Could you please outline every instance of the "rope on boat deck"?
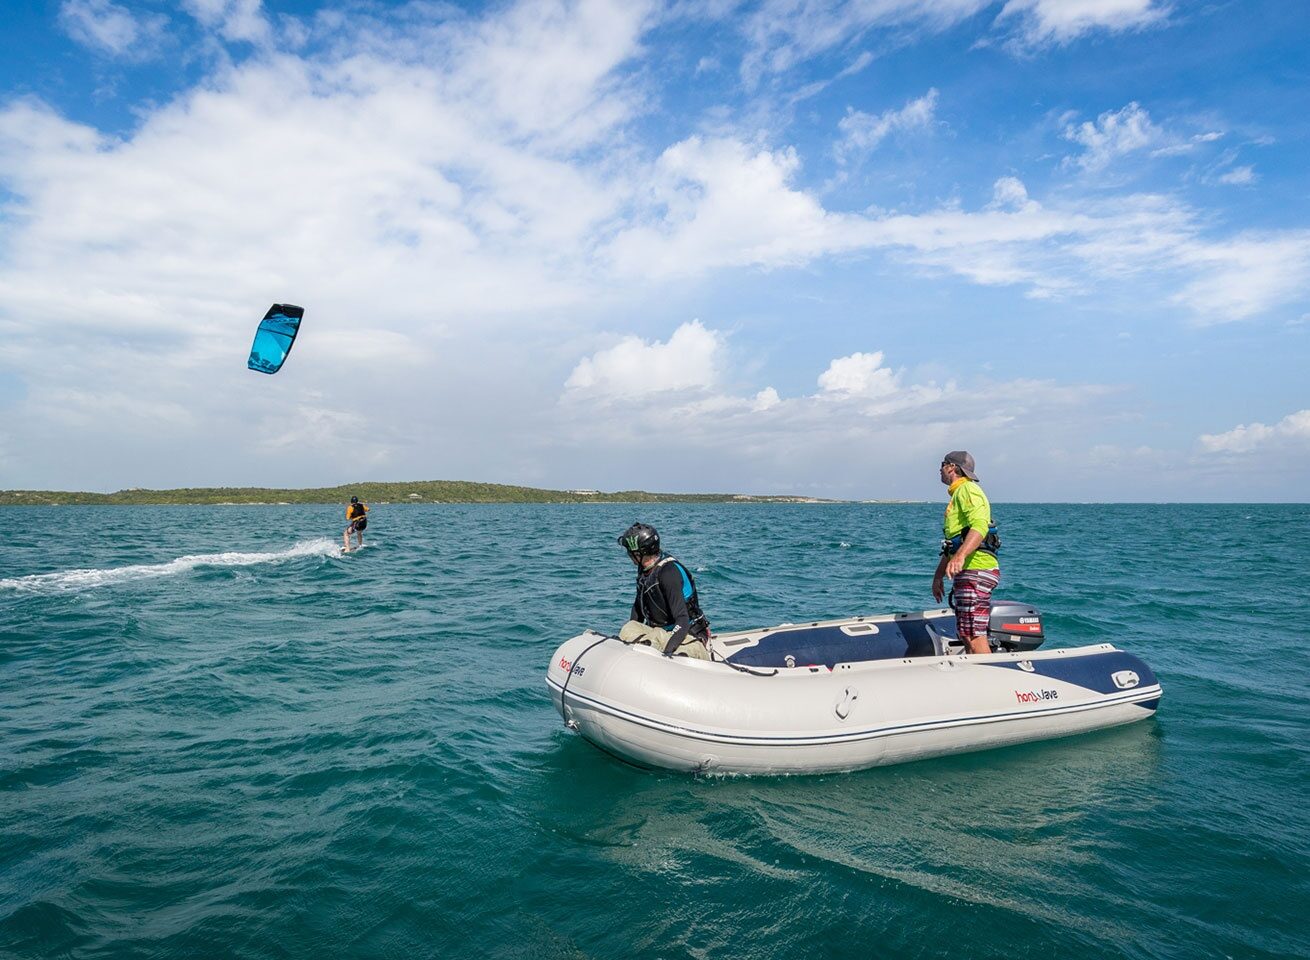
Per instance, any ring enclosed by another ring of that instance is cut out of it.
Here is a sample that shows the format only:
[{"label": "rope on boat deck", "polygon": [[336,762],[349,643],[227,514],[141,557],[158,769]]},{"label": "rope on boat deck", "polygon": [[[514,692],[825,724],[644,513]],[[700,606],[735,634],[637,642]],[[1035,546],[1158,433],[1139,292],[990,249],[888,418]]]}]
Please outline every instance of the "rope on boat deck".
[{"label": "rope on boat deck", "polygon": [[[720,662],[739,672],[758,677],[769,677],[776,676],[779,672],[777,668],[772,669],[770,672],[766,672],[753,670],[743,665],[736,664],[725,658],[719,655],[718,660],[713,662]],[[712,662],[716,654],[711,650],[710,650]]]}]

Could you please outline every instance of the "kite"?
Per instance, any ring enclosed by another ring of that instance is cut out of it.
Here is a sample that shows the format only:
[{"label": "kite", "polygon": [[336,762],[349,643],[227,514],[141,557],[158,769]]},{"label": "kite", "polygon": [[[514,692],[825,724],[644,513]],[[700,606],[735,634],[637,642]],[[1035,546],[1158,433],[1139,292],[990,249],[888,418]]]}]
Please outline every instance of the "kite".
[{"label": "kite", "polygon": [[292,304],[273,304],[261,321],[255,334],[248,362],[249,369],[270,375],[278,372],[288,356],[296,337],[304,312],[303,308]]}]

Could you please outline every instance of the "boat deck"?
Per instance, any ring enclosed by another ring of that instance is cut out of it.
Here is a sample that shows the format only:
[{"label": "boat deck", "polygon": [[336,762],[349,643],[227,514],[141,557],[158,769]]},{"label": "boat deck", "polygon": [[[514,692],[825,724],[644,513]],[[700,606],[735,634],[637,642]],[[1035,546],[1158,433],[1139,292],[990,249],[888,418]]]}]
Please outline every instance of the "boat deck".
[{"label": "boat deck", "polygon": [[781,626],[747,634],[726,634],[715,638],[715,646],[734,664],[753,667],[826,666],[832,668],[835,664],[942,655],[948,643],[958,643],[955,618],[951,614],[929,618],[920,613],[873,620],[854,620]]}]

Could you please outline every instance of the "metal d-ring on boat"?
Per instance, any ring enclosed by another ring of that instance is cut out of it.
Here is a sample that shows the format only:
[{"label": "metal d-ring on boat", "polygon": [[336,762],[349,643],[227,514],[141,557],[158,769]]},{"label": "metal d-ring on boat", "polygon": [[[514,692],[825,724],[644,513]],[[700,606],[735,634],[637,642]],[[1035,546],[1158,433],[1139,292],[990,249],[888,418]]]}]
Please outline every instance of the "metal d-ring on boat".
[{"label": "metal d-ring on boat", "polygon": [[686,771],[770,774],[837,772],[1076,734],[1149,718],[1157,710],[1162,688],[1144,661],[1107,643],[1068,649],[1037,651],[1045,636],[1039,612],[1025,603],[997,602],[991,616],[992,654],[965,655],[949,609],[795,624],[718,635],[713,639],[714,662],[662,655],[588,630],[556,649],[546,679],[557,709],[568,725],[597,746],[637,765]]}]

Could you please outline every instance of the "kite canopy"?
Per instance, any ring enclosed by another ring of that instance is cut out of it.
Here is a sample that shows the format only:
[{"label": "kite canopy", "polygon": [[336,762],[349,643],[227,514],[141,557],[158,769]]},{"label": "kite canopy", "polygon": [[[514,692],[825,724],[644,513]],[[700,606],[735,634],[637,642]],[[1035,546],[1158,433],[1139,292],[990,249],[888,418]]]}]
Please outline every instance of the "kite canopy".
[{"label": "kite canopy", "polygon": [[303,308],[292,304],[273,304],[260,323],[255,335],[248,363],[249,369],[266,374],[277,373],[285,361],[295,340],[304,312]]}]

